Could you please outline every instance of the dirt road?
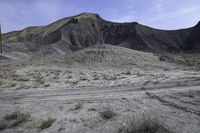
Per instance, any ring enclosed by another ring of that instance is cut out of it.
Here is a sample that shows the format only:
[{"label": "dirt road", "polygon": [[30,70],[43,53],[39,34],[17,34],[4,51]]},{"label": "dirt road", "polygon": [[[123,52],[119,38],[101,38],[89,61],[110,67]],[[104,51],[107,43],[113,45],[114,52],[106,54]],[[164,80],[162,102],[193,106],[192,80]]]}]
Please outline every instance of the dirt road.
[{"label": "dirt road", "polygon": [[[24,111],[29,112],[34,119],[45,119],[46,116],[50,116],[57,119],[56,123],[52,127],[39,132],[67,132],[71,133],[76,132],[103,132],[101,133],[111,132],[115,133],[124,127],[128,127],[130,119],[141,119],[143,115],[150,115],[150,117],[156,117],[168,127],[173,132],[187,133],[191,132],[196,133],[200,131],[200,90],[200,80],[196,77],[187,79],[185,78],[161,83],[153,84],[150,83],[144,87],[144,85],[142,84],[123,86],[111,87],[84,87],[64,88],[50,89],[38,88],[36,92],[35,89],[5,92],[0,93],[1,112],[12,110],[15,108],[21,109]],[[109,120],[105,120],[98,114],[106,109],[110,109],[119,114],[114,118]],[[25,129],[20,128],[14,130],[15,132],[22,130],[25,132],[32,131],[39,131],[36,129]],[[72,110],[76,103],[82,104],[79,110]],[[5,133],[13,130],[4,130]]]}]

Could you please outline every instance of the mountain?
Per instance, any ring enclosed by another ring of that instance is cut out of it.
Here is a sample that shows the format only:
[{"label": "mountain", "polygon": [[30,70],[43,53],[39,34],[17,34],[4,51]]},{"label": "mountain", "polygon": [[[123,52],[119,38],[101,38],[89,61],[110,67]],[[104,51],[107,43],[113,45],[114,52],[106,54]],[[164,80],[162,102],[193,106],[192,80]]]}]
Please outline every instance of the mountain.
[{"label": "mountain", "polygon": [[199,50],[200,48],[200,21],[192,30],[192,31],[188,38],[187,38],[185,46],[186,46],[185,49],[188,50],[195,50],[193,49]]},{"label": "mountain", "polygon": [[68,17],[57,21],[53,23],[46,26],[30,27],[24,29],[20,31],[15,31],[3,34],[4,46],[4,52],[21,52],[30,54],[34,55],[38,55],[42,53],[49,54],[64,54],[68,51],[73,51],[89,47],[90,46],[98,44],[110,44],[114,45],[142,51],[161,52],[172,52],[192,50],[196,50],[200,49],[200,23],[195,26],[191,28],[178,30],[160,30],[148,27],[140,24],[136,22],[130,23],[120,23],[110,22],[103,19],[97,14],[87,13],[83,13],[76,16]]}]

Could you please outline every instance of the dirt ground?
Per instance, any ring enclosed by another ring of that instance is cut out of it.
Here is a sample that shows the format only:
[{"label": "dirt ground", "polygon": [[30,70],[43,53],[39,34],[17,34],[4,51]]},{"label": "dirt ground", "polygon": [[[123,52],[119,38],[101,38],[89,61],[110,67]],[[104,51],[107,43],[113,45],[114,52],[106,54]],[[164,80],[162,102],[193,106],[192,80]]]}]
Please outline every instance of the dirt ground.
[{"label": "dirt ground", "polygon": [[[5,133],[17,132],[31,133],[29,132],[53,133],[57,132],[64,133],[131,133],[132,128],[137,127],[145,118],[156,120],[170,132],[177,133],[200,133],[200,72],[193,67],[166,61],[159,60],[159,56],[150,53],[140,52],[132,50],[130,51],[124,48],[114,48],[101,51],[102,50],[87,49],[77,53],[59,57],[51,57],[26,61],[10,64],[4,64],[0,66],[0,132]],[[14,112],[22,113],[15,118],[5,119]],[[26,118],[22,119],[15,124],[13,124],[19,116],[24,116],[21,114],[26,114]],[[109,110],[112,116],[106,117],[101,114]],[[52,123],[48,126],[43,125],[45,120],[50,121],[52,118]]]}]

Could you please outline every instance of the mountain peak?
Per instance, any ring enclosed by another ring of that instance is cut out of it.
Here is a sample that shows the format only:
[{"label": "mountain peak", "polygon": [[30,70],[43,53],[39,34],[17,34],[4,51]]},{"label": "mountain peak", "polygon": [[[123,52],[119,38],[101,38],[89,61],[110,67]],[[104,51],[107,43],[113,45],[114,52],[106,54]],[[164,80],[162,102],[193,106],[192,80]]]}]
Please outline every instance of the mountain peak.
[{"label": "mountain peak", "polygon": [[74,17],[77,19],[99,19],[100,17],[98,14],[85,12],[80,14]]}]

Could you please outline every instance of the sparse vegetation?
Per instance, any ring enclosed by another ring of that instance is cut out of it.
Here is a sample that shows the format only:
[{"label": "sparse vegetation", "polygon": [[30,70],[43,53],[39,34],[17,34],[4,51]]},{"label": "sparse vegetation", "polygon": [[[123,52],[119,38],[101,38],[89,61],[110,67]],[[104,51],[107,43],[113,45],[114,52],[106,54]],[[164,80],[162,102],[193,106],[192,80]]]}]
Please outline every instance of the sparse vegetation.
[{"label": "sparse vegetation", "polygon": [[25,77],[16,77],[15,80],[24,82],[29,81],[29,79]]},{"label": "sparse vegetation", "polygon": [[82,72],[78,73],[81,75],[86,75]]},{"label": "sparse vegetation", "polygon": [[52,125],[56,120],[56,119],[50,117],[46,120],[42,120],[42,122],[40,128],[41,129],[43,130],[44,129],[51,127]]},{"label": "sparse vegetation", "polygon": [[25,122],[29,119],[30,115],[26,114],[23,113],[19,111],[16,111],[10,114],[5,115],[2,119],[1,121],[0,119],[0,130],[3,130],[7,128],[12,128],[17,126]]},{"label": "sparse vegetation", "polygon": [[122,74],[127,75],[131,75],[131,71],[127,70],[129,71],[126,71],[122,72]]},{"label": "sparse vegetation", "polygon": [[72,75],[68,75],[67,78],[67,79],[71,79],[72,77]]},{"label": "sparse vegetation", "polygon": [[181,64],[189,66],[200,66],[200,60],[198,59],[189,58],[185,58],[181,60],[178,61],[181,63]]},{"label": "sparse vegetation", "polygon": [[98,77],[94,77],[93,80],[99,80],[99,78]]},{"label": "sparse vegetation", "polygon": [[74,104],[74,110],[78,110],[82,107],[81,103],[77,102]]},{"label": "sparse vegetation", "polygon": [[85,77],[80,77],[80,80],[84,81],[89,80]]},{"label": "sparse vegetation", "polygon": [[166,56],[162,56],[164,55],[160,56],[159,55],[159,60],[162,61],[166,61]]},{"label": "sparse vegetation", "polygon": [[8,128],[6,121],[1,120],[0,123],[0,131],[4,130],[4,129]]},{"label": "sparse vegetation", "polygon": [[2,82],[4,81],[0,82],[0,84],[2,87],[3,88],[11,88],[16,86],[18,84],[9,82]]},{"label": "sparse vegetation", "polygon": [[16,90],[19,90],[31,88],[29,87],[31,86],[23,85],[18,87],[17,86]]},{"label": "sparse vegetation", "polygon": [[66,84],[77,85],[79,81],[75,79],[71,79],[73,80],[69,80],[65,81]]},{"label": "sparse vegetation", "polygon": [[49,84],[44,84],[44,87],[49,87],[51,85]]},{"label": "sparse vegetation", "polygon": [[14,87],[18,84],[13,83],[9,86]]},{"label": "sparse vegetation", "polygon": [[152,119],[148,117],[149,118],[144,118],[144,119],[138,126],[138,123],[135,123],[135,121],[131,123],[131,127],[128,129],[128,133],[169,133],[169,131],[156,119]]},{"label": "sparse vegetation", "polygon": [[95,73],[91,76],[93,76],[93,80],[99,80],[99,75],[98,77],[97,73]]},{"label": "sparse vegetation", "polygon": [[11,88],[16,86],[18,84],[14,83],[9,83],[5,86],[8,88]]},{"label": "sparse vegetation", "polygon": [[104,74],[102,75],[103,79],[108,80],[117,80],[117,76],[115,75],[108,75]]},{"label": "sparse vegetation", "polygon": [[173,62],[174,60],[174,59],[166,55],[160,55],[159,58],[160,62],[161,61]]},{"label": "sparse vegetation", "polygon": [[39,126],[40,125],[40,121],[36,120],[32,120],[28,122],[25,127],[28,128],[35,128]]},{"label": "sparse vegetation", "polygon": [[88,109],[88,111],[97,111],[97,109],[95,108],[92,108]]},{"label": "sparse vegetation", "polygon": [[107,109],[107,110],[100,113],[100,116],[104,118],[105,119],[110,119],[116,116],[117,114],[111,110],[109,109]]},{"label": "sparse vegetation", "polygon": [[44,77],[37,77],[36,80],[37,83],[41,85],[44,84],[45,84],[45,82],[43,78]]}]

